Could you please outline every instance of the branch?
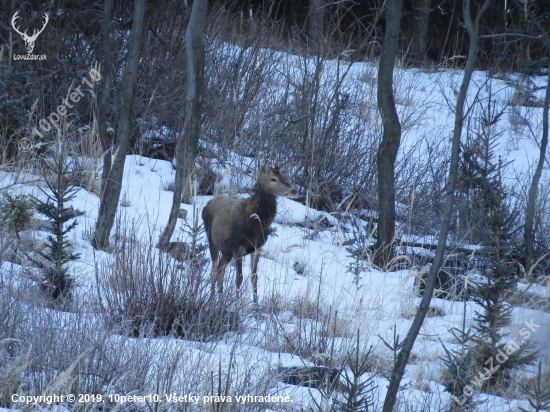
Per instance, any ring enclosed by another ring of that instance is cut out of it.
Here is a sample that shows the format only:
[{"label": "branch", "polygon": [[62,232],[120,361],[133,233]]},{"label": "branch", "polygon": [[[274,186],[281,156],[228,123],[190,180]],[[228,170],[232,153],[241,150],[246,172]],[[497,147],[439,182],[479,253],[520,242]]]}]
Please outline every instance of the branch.
[{"label": "branch", "polygon": [[544,39],[542,35],[537,36],[529,35],[521,33],[502,33],[498,34],[492,34],[480,35],[479,38],[482,39],[490,39],[497,38],[514,37],[523,39],[538,40],[542,41],[547,44],[549,44],[550,43],[545,37]]},{"label": "branch", "polygon": [[517,0],[513,0],[516,5],[521,8],[527,11],[527,13],[532,22],[536,25],[539,30],[539,31],[546,41],[548,43],[550,43],[550,37],[546,30],[541,25],[539,20],[536,15],[534,15],[530,7],[525,8],[523,2],[520,4]]}]

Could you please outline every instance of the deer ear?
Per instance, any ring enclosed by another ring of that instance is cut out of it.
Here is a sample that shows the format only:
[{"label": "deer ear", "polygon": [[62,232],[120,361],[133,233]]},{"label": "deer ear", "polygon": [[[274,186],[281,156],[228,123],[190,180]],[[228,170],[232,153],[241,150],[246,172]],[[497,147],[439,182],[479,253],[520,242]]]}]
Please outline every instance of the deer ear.
[{"label": "deer ear", "polygon": [[270,167],[268,162],[265,162],[263,167],[259,170],[263,173],[268,173],[270,171]]},{"label": "deer ear", "polygon": [[290,162],[287,162],[280,166],[275,167],[278,168],[279,172],[282,174],[286,173],[290,166]]}]

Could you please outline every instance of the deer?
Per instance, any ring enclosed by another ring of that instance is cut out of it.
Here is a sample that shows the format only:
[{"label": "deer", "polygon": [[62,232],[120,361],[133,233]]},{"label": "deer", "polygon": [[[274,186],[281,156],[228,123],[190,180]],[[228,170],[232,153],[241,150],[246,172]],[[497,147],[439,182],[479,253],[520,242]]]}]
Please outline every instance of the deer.
[{"label": "deer", "polygon": [[37,39],[38,35],[42,33],[48,23],[49,19],[48,15],[44,13],[43,20],[43,24],[40,30],[35,29],[32,36],[27,35],[27,31],[21,32],[16,26],[17,19],[19,18],[18,11],[13,15],[11,23],[14,30],[19,34],[20,34],[26,45],[27,53],[30,54],[32,53],[34,48],[36,39]]},{"label": "deer", "polygon": [[277,212],[277,202],[276,197],[289,197],[296,194],[296,190],[288,183],[283,175],[288,170],[288,163],[281,166],[270,167],[267,163],[259,170],[252,195],[247,198],[240,198],[228,196],[216,196],[203,208],[202,216],[207,236],[212,263],[211,292],[214,296],[217,283],[219,293],[223,293],[223,280],[226,267],[230,261],[234,258],[236,273],[236,288],[238,294],[243,281],[242,262],[244,256],[251,254],[251,280],[253,291],[253,303],[258,304],[257,283],[258,278],[257,273],[258,263],[262,246],[266,243],[272,223]]}]

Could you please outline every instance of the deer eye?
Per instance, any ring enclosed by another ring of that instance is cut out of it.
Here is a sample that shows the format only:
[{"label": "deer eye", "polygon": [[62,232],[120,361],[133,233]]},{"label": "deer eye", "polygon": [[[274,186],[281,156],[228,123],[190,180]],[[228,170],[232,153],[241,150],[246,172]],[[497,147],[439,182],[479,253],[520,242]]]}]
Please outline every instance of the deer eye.
[{"label": "deer eye", "polygon": [[276,182],[277,182],[277,179],[275,178],[271,178],[271,181]]}]

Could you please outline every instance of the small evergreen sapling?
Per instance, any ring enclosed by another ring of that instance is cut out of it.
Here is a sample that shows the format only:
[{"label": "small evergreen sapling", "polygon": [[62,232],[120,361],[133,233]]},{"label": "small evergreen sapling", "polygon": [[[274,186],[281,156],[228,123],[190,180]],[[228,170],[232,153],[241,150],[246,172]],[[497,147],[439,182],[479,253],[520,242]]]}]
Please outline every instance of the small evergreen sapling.
[{"label": "small evergreen sapling", "polygon": [[507,386],[511,377],[511,371],[533,363],[537,352],[526,353],[530,342],[517,342],[513,339],[506,339],[507,335],[504,331],[511,323],[511,307],[505,299],[509,291],[515,284],[514,239],[519,229],[518,216],[507,199],[502,183],[501,175],[502,163],[497,167],[493,168],[489,174],[484,176],[485,198],[484,235],[481,253],[482,258],[479,270],[486,277],[486,282],[477,284],[471,299],[481,306],[481,310],[475,312],[472,330],[465,331],[465,324],[458,334],[453,333],[463,348],[461,351],[450,351],[445,348],[446,355],[444,361],[446,368],[444,387],[452,394],[451,409],[472,407],[475,403],[471,398],[475,391],[488,391]]},{"label": "small evergreen sapling", "polygon": [[505,384],[509,380],[511,370],[524,367],[534,362],[536,353],[525,353],[529,345],[527,341],[512,347],[512,342],[505,342],[506,335],[502,330],[511,324],[511,306],[505,299],[507,294],[515,285],[516,272],[515,267],[517,263],[514,258],[514,239],[521,227],[517,213],[513,208],[508,200],[502,184],[501,173],[501,163],[490,178],[487,195],[489,207],[485,217],[485,225],[487,230],[482,252],[485,255],[481,269],[488,282],[476,286],[472,299],[482,307],[482,311],[477,311],[474,319],[475,323],[472,343],[477,356],[477,364],[481,366],[489,359],[506,358],[492,374],[486,383],[490,386],[500,383]]},{"label": "small evergreen sapling", "polygon": [[29,228],[34,214],[32,204],[25,195],[18,195],[14,196],[9,193],[6,193],[0,203],[0,225],[8,231],[15,234],[18,240],[20,240],[20,232]]},{"label": "small evergreen sapling", "polygon": [[[543,383],[543,376],[541,367],[541,363],[539,360],[538,367],[538,371],[533,387],[529,388],[520,384],[521,389],[525,394],[529,396],[528,400],[531,407],[534,408],[535,412],[539,412],[546,411],[550,410],[550,390],[547,391],[548,386],[548,382]],[[526,409],[520,407],[519,409],[523,412],[530,412]]]},{"label": "small evergreen sapling", "polygon": [[498,121],[502,113],[490,105],[482,108],[477,131],[463,151],[463,160],[461,166],[461,180],[464,185],[463,189],[475,206],[469,209],[476,212],[471,226],[476,228],[475,240],[482,243],[479,269],[486,279],[484,283],[477,284],[472,299],[482,307],[475,314],[472,329],[467,331],[464,324],[462,331],[456,330],[452,331],[462,347],[458,350],[445,350],[446,355],[444,359],[446,367],[444,386],[456,402],[451,402],[451,409],[474,407],[475,402],[471,399],[474,392],[493,390],[508,383],[513,369],[520,368],[533,362],[536,353],[526,353],[528,342],[516,343],[508,338],[504,330],[511,324],[511,307],[505,300],[507,294],[515,285],[515,241],[521,228],[517,213],[507,196],[501,175],[505,166],[500,158],[496,160],[495,152],[498,146],[498,134],[494,133],[493,127]]},{"label": "small evergreen sapling", "polygon": [[366,412],[376,410],[375,405],[375,395],[374,393],[377,388],[373,375],[366,375],[370,372],[372,365],[372,361],[371,357],[372,345],[365,354],[360,354],[360,342],[359,331],[357,331],[356,346],[352,352],[347,352],[345,359],[345,364],[347,368],[342,368],[338,382],[342,400],[336,400],[336,404],[340,412]]},{"label": "small evergreen sapling", "polygon": [[[77,220],[73,220],[84,213],[75,209],[71,206],[67,208],[67,203],[73,200],[79,188],[70,183],[69,177],[72,173],[67,163],[65,154],[61,151],[50,158],[43,159],[44,167],[53,173],[54,177],[52,181],[46,180],[48,190],[40,189],[46,197],[45,201],[34,197],[34,204],[36,211],[51,220],[53,224],[53,235],[48,235],[45,250],[37,252],[46,262],[31,259],[43,270],[43,278],[41,286],[42,291],[56,302],[65,301],[72,298],[73,279],[65,265],[69,262],[79,259],[80,254],[71,252],[71,242],[67,240],[68,234],[77,226]],[[71,219],[73,221],[66,225]]]},{"label": "small evergreen sapling", "polygon": [[[2,240],[0,243],[0,257],[15,263],[21,263],[19,255],[19,250],[21,243],[21,239],[20,232],[29,228],[31,224],[34,213],[32,202],[24,195],[19,195],[13,196],[9,193],[6,193],[0,203],[0,231],[5,232],[10,235],[4,238],[4,232],[2,235]],[[9,248],[11,248],[11,255],[5,256],[4,253]]]},{"label": "small evergreen sapling", "polygon": [[[445,366],[445,370],[442,384],[447,392],[451,393],[451,398],[449,411],[468,410],[474,408],[476,404],[475,400],[471,396],[467,396],[477,373],[477,368],[475,364],[475,353],[468,348],[463,346],[462,349],[457,350],[453,349],[449,349],[441,342],[445,352],[445,356],[441,358]],[[468,333],[462,332],[459,339],[460,341],[469,340]],[[451,332],[455,334],[456,329]]]},{"label": "small evergreen sapling", "polygon": [[365,262],[370,260],[371,254],[371,250],[370,250],[372,235],[367,233],[367,227],[361,227],[360,220],[354,217],[351,225],[352,231],[350,238],[346,240],[343,244],[346,248],[349,257],[353,259],[348,265],[346,271],[352,274],[354,278],[352,282],[356,285],[357,289],[361,288],[360,282],[362,278],[362,274],[368,270],[368,266]]}]

